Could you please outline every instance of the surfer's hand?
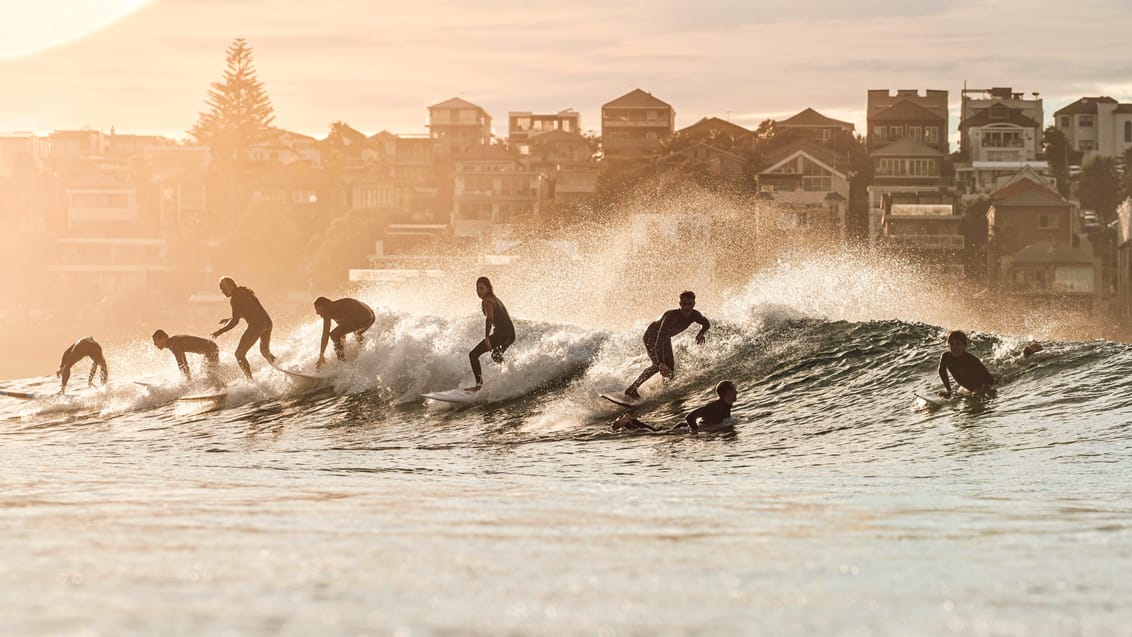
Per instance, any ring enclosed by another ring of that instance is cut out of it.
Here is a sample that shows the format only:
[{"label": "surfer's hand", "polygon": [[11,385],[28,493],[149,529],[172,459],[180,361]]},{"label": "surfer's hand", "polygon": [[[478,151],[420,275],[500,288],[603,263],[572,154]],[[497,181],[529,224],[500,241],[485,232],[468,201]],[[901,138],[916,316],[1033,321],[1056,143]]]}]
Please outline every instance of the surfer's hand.
[{"label": "surfer's hand", "polygon": [[316,363],[316,369],[320,369],[321,367],[325,365],[326,361],[324,356],[320,356],[317,362]]},{"label": "surfer's hand", "polygon": [[697,334],[697,335],[695,340],[696,344],[700,345],[704,344],[705,340],[705,335],[701,333]]},{"label": "surfer's hand", "polygon": [[216,331],[210,334],[212,339],[216,339],[221,333],[220,331]]},{"label": "surfer's hand", "polygon": [[226,319],[220,319],[218,322],[219,325],[223,325],[225,324],[230,320],[225,318]]}]

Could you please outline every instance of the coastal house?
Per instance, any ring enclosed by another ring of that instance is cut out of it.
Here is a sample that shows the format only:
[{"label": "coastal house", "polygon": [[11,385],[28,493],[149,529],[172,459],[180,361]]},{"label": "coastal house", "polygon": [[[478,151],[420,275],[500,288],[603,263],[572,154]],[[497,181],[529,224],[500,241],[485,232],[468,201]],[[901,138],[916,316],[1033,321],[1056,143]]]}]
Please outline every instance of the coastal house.
[{"label": "coastal house", "polygon": [[1026,99],[1024,95],[1007,87],[984,90],[964,89],[962,103],[962,118],[959,125],[961,156],[954,168],[957,194],[967,199],[989,195],[1024,168],[1036,172],[1052,184],[1053,178],[1048,162],[1038,159],[1041,152],[1043,110],[1041,99]]},{"label": "coastal house", "polygon": [[451,223],[455,236],[481,238],[493,234],[497,238],[510,232],[509,225],[539,213],[544,197],[544,179],[540,173],[531,169],[497,146],[486,146],[463,153],[455,161],[453,204]]},{"label": "coastal house", "polygon": [[706,117],[689,126],[678,130],[675,135],[689,142],[707,142],[713,146],[729,151],[736,152],[743,148],[750,147],[754,139],[753,132],[745,127],[717,117]]},{"label": "coastal house", "polygon": [[521,155],[527,155],[530,151],[529,140],[535,136],[556,131],[568,133],[581,133],[581,114],[571,108],[555,113],[536,113],[525,111],[513,111],[508,114],[508,143]]},{"label": "coastal house", "polygon": [[1080,165],[1085,165],[1094,157],[1118,157],[1132,147],[1132,103],[1120,103],[1110,96],[1084,97],[1054,112],[1054,126],[1065,135],[1069,150],[1081,153]]},{"label": "coastal house", "polygon": [[457,155],[489,144],[492,136],[491,128],[492,118],[484,109],[477,105],[458,97],[453,98],[428,107],[428,126],[431,138],[435,141],[441,151],[451,155]]},{"label": "coastal house", "polygon": [[889,251],[903,255],[921,265],[939,272],[960,276],[965,274],[964,258],[965,240],[962,229],[963,218],[951,204],[897,204],[889,200],[886,204],[882,227],[884,244]]},{"label": "coastal house", "polygon": [[610,161],[635,161],[651,157],[660,147],[661,142],[674,133],[675,111],[669,104],[640,89],[634,90],[607,103],[602,106],[602,143],[605,160]]},{"label": "coastal house", "polygon": [[808,138],[804,138],[765,157],[755,177],[762,205],[757,207],[757,232],[760,237],[775,236],[778,242],[801,237],[824,244],[840,243],[846,239],[846,221],[850,187],[847,167],[832,149]]},{"label": "coastal house", "polygon": [[788,118],[775,122],[775,128],[780,131],[789,131],[799,133],[799,137],[807,138],[814,142],[834,147],[837,152],[846,152],[846,149],[837,148],[838,139],[844,135],[853,135],[855,127],[852,123],[839,120],[826,116],[812,108],[807,108],[802,111]]}]

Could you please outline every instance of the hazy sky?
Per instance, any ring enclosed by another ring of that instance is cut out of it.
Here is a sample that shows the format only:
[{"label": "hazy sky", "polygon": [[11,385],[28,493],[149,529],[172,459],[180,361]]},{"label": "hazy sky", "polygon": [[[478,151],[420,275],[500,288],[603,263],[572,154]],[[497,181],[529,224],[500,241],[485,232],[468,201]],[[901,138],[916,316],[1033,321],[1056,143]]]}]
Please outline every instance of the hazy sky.
[{"label": "hazy sky", "polygon": [[115,127],[121,132],[181,132],[192,126],[210,83],[222,75],[225,48],[234,37],[247,37],[282,127],[323,137],[330,122],[341,119],[364,131],[424,132],[427,106],[457,94],[484,107],[495,119],[496,134],[505,134],[508,110],[556,111],[570,106],[582,112],[584,127],[597,129],[600,104],[639,86],[675,106],[679,127],[713,114],[750,126],[765,118],[789,115],[808,106],[861,125],[868,88],[932,88],[949,90],[955,104],[965,79],[970,87],[1008,86],[1043,95],[1048,120],[1055,109],[1080,96],[1104,94],[1132,102],[1131,3],[1127,0],[1029,1],[997,0],[696,0],[571,0],[567,2],[516,0],[379,2],[371,0],[73,0],[39,0],[32,11],[20,0],[0,0],[0,29],[6,41],[24,50],[85,29],[94,33],[14,59],[0,59],[4,93],[0,107],[0,131]]}]

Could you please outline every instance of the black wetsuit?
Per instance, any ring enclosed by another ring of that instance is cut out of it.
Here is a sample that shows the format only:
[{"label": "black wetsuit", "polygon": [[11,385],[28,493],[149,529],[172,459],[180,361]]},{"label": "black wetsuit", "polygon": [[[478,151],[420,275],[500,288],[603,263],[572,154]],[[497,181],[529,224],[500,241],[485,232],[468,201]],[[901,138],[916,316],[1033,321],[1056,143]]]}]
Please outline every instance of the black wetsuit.
[{"label": "black wetsuit", "polygon": [[[365,332],[375,323],[375,313],[367,304],[352,298],[343,298],[331,302],[322,313],[324,321],[320,351],[320,355],[325,351],[328,340],[333,342],[336,355],[339,360],[344,360],[344,348],[343,341],[346,335],[353,333],[360,339]],[[333,319],[338,325],[331,331],[330,324]]]},{"label": "black wetsuit", "polygon": [[59,371],[62,384],[60,390],[64,392],[69,380],[71,367],[84,358],[91,357],[92,363],[88,379],[88,385],[92,385],[96,370],[100,370],[100,380],[104,385],[108,380],[108,370],[101,346],[90,336],[81,339],[67,348],[62,355]]},{"label": "black wetsuit", "polygon": [[948,392],[952,392],[948,376],[948,370],[958,384],[969,391],[976,392],[994,385],[995,379],[981,362],[969,352],[964,352],[960,357],[953,356],[950,351],[945,351],[941,356],[938,369],[940,377]]},{"label": "black wetsuit", "polygon": [[670,371],[674,371],[674,357],[671,342],[671,338],[687,329],[693,322],[701,325],[700,335],[705,334],[710,327],[710,322],[697,310],[692,310],[686,317],[680,309],[674,309],[665,312],[660,318],[649,325],[644,335],[643,340],[647,353],[652,363],[637,379],[630,388],[634,390],[660,371],[660,364],[665,364]]},{"label": "black wetsuit", "polygon": [[699,429],[696,421],[702,419],[703,425],[707,427],[717,426],[730,416],[731,412],[731,405],[721,399],[718,399],[694,410],[687,415],[685,421],[693,433]]},{"label": "black wetsuit", "polygon": [[502,362],[502,355],[515,340],[515,332],[513,323],[503,303],[493,295],[484,299],[484,301],[494,303],[493,318],[485,320],[485,338],[469,353],[469,357],[476,385],[482,385],[482,371],[479,359],[483,354],[489,351],[487,340],[491,341],[492,358],[497,363]]},{"label": "black wetsuit", "polygon": [[176,335],[167,337],[166,348],[172,352],[179,368],[189,381],[193,378],[185,354],[192,353],[203,355],[209,364],[214,368],[219,362],[219,347],[214,341],[196,336],[186,335]]},{"label": "black wetsuit", "polygon": [[252,377],[249,363],[245,355],[258,339],[261,353],[271,363],[276,359],[270,350],[270,341],[273,324],[268,314],[252,290],[240,285],[233,292],[230,299],[232,316],[228,323],[214,334],[218,336],[236,326],[241,318],[246,321],[247,327],[239,342],[235,354],[238,364],[248,378]]}]

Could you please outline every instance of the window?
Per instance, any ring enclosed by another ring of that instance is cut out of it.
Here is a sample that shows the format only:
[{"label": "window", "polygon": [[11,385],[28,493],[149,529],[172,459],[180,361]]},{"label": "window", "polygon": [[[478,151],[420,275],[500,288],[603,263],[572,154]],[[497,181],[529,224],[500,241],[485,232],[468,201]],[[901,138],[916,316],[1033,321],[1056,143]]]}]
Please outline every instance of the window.
[{"label": "window", "polygon": [[904,130],[903,126],[890,126],[888,130],[888,139],[898,139],[904,135]]},{"label": "window", "polygon": [[1094,151],[1094,142],[1091,140],[1080,140],[1078,143],[1078,150],[1084,152]]},{"label": "window", "polygon": [[914,140],[918,142],[923,140],[922,127],[918,126],[910,126],[908,129],[909,136]]},{"label": "window", "polygon": [[821,137],[822,141],[827,141],[831,139],[832,135],[832,130],[828,128],[822,128],[821,131]]},{"label": "window", "polygon": [[1071,117],[1067,115],[1060,117],[1060,128],[1071,128]]},{"label": "window", "polygon": [[929,144],[934,144],[938,143],[938,128],[933,126],[924,127],[924,141]]},{"label": "window", "polygon": [[515,119],[515,126],[516,130],[522,131],[526,131],[530,129],[531,125],[530,118],[526,117],[521,117]]},{"label": "window", "polygon": [[1038,227],[1040,229],[1050,229],[1056,226],[1051,222],[1051,216],[1048,214],[1039,214]]},{"label": "window", "polygon": [[1132,121],[1124,122],[1124,143],[1132,143]]},{"label": "window", "polygon": [[886,139],[887,133],[886,127],[882,126],[876,126],[873,130],[874,135],[877,139],[882,140]]},{"label": "window", "polygon": [[809,192],[827,192],[832,190],[832,178],[829,176],[815,176],[805,175],[802,180],[803,190]]},{"label": "window", "polygon": [[1093,115],[1078,115],[1078,126],[1084,128],[1089,128],[1093,127]]}]

